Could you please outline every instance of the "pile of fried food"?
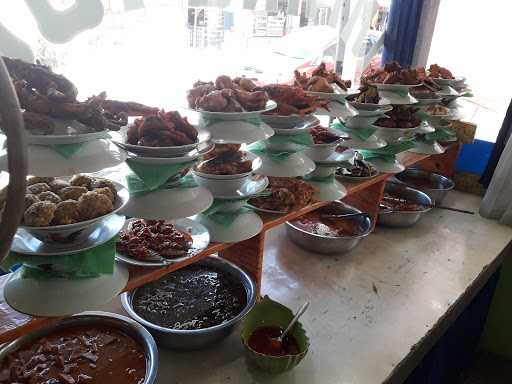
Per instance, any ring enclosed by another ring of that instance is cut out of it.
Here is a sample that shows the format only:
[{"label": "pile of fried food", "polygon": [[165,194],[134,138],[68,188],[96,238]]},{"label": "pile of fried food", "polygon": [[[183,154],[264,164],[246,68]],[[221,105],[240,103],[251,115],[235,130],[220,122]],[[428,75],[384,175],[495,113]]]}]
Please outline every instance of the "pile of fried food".
[{"label": "pile of fried food", "polygon": [[328,144],[333,143],[338,141],[343,138],[339,136],[334,133],[328,129],[320,126],[318,126],[313,128],[309,131],[312,137],[315,144]]},{"label": "pile of fried food", "polygon": [[356,95],[351,96],[347,97],[347,100],[359,103],[370,104],[378,104],[380,99],[378,92],[376,87],[367,85],[362,85],[360,88],[360,92]]},{"label": "pile of fried food", "polygon": [[178,229],[173,225],[162,220],[154,221],[139,219],[130,223],[128,229],[120,232],[119,239],[116,244],[117,251],[123,254],[138,260],[149,260],[154,259],[159,256],[163,258],[173,258],[186,255],[192,247],[193,240],[191,235]]},{"label": "pile of fried food", "polygon": [[24,110],[23,115],[26,129],[35,134],[49,135],[54,133],[57,125],[56,119],[65,120],[75,120],[87,126],[92,131],[117,130],[127,123],[127,116],[142,115],[149,113],[154,113],[157,109],[133,102],[123,102],[112,100],[107,100],[105,91],[82,102],[77,101],[78,90],[73,83],[64,76],[53,72],[49,67],[43,65],[30,63],[17,59],[3,57],[6,66],[15,88],[21,106]]},{"label": "pile of fried food", "polygon": [[429,76],[432,78],[453,79],[455,78],[449,69],[442,67],[437,64],[431,64],[428,70]]},{"label": "pile of fried food", "polygon": [[361,81],[364,84],[370,84],[374,83],[389,84],[416,85],[421,83],[421,73],[418,69],[406,68],[401,67],[401,65],[395,62],[384,65],[384,68],[373,68],[367,73],[363,74]]},{"label": "pile of fried food", "polygon": [[221,75],[214,82],[209,82],[197,81],[187,93],[187,100],[190,108],[200,110],[215,112],[233,112],[256,111],[265,109],[266,104],[269,98],[266,92],[258,88],[250,79],[242,78],[231,79],[229,76]]},{"label": "pile of fried food", "polygon": [[315,96],[309,95],[300,87],[283,84],[269,84],[260,88],[268,93],[269,98],[277,103],[277,108],[267,113],[270,114],[284,116],[297,115],[304,116],[313,113],[318,108],[323,108],[327,110],[329,101],[325,100],[322,100]]},{"label": "pile of fried food", "polygon": [[387,117],[379,118],[374,124],[380,127],[387,128],[416,128],[421,124],[421,120],[415,115],[418,109],[407,106],[395,105],[392,110],[386,113]]},{"label": "pile of fried food", "polygon": [[197,130],[189,123],[185,117],[181,117],[178,112],[168,112],[160,111],[155,114],[137,119],[134,122],[127,130],[127,143],[129,144],[150,147],[164,147],[188,145],[196,142],[198,134]]},{"label": "pile of fried food", "polygon": [[117,198],[117,189],[111,181],[104,179],[96,178],[86,175],[75,175],[68,181],[51,177],[32,177],[28,179],[25,200],[25,208],[23,220],[23,225],[37,227],[71,224],[96,218],[108,214],[114,210],[114,204]]},{"label": "pile of fried food", "polygon": [[420,204],[415,203],[398,196],[393,195],[388,192],[385,192],[383,197],[380,203],[380,208],[382,209],[396,211],[422,211],[426,209],[426,207]]},{"label": "pile of fried food", "polygon": [[271,192],[271,195],[267,196],[253,198],[249,200],[250,204],[258,208],[279,212],[288,212],[305,207],[312,202],[314,193],[316,192],[316,188],[302,180],[293,178],[287,178],[269,177],[269,185],[266,189]]},{"label": "pile of fried food", "polygon": [[425,110],[426,113],[432,116],[445,116],[450,114],[450,109],[441,105],[429,105]]},{"label": "pile of fried food", "polygon": [[335,91],[333,84],[337,85],[341,90],[346,91],[351,87],[351,80],[343,80],[333,71],[326,70],[326,65],[323,61],[319,66],[312,71],[312,76],[310,77],[305,73],[301,73],[297,70],[294,71],[295,81],[295,85],[307,91],[313,92],[334,93]]},{"label": "pile of fried food", "polygon": [[196,170],[201,173],[219,175],[234,175],[248,173],[252,171],[252,161],[247,156],[247,152],[240,151],[240,144],[217,144],[214,149],[214,150],[204,155],[205,160],[196,166]]}]

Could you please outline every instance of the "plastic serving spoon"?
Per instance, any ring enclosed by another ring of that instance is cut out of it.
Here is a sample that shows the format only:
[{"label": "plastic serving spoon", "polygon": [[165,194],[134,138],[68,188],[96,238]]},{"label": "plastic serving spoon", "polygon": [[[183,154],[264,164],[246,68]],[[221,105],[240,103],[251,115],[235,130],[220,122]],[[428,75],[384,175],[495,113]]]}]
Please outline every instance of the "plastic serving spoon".
[{"label": "plastic serving spoon", "polygon": [[271,345],[278,348],[282,345],[282,341],[287,334],[293,327],[300,317],[302,316],[309,306],[309,302],[305,302],[300,308],[297,312],[294,317],[290,322],[287,327],[282,333],[279,337],[271,339]]}]

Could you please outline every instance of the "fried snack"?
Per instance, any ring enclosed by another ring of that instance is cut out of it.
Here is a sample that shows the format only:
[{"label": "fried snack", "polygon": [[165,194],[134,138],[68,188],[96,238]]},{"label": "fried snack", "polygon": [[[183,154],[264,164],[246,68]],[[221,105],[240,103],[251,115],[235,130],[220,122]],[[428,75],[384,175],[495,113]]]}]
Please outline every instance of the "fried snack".
[{"label": "fried snack", "polygon": [[261,87],[261,90],[266,91],[270,98],[277,103],[277,108],[267,113],[285,116],[296,114],[302,116],[312,113],[319,107],[327,108],[328,101],[322,101],[315,96],[307,95],[303,89],[298,87],[281,84],[272,84]]},{"label": "fried snack", "polygon": [[56,204],[48,201],[41,201],[33,204],[25,211],[24,216],[24,223],[29,226],[41,227],[50,225],[50,224],[53,219],[56,208]]},{"label": "fried snack", "polygon": [[314,128],[310,129],[310,133],[313,138],[314,143],[317,144],[326,144],[333,143],[343,138],[339,136],[332,132],[328,129],[320,126]]},{"label": "fried snack", "polygon": [[418,110],[418,109],[405,106],[401,106],[395,105],[392,110],[386,113],[387,117],[383,118],[379,118],[374,124],[380,127],[389,128],[415,128],[421,124],[421,120],[417,118],[415,114]]},{"label": "fried snack", "polygon": [[58,193],[62,200],[77,200],[84,194],[88,192],[87,188],[78,186],[69,186],[71,187],[66,187],[60,190],[59,191]]},{"label": "fried snack", "polygon": [[80,220],[87,220],[102,216],[109,213],[113,211],[113,205],[111,200],[107,196],[100,194],[96,192],[91,191],[84,194],[79,198],[78,203],[78,208],[80,215]]},{"label": "fried snack", "polygon": [[34,185],[32,184],[44,183],[48,184],[52,182],[55,179],[52,177],[44,177],[32,176],[27,179],[27,186]]},{"label": "fried snack", "polygon": [[288,212],[292,210],[303,208],[312,202],[314,193],[316,192],[316,188],[301,180],[293,178],[285,178],[269,177],[269,183],[268,190],[270,190],[271,194],[270,196],[259,197],[250,199],[249,203],[256,207],[269,210],[281,212]]},{"label": "fried snack", "polygon": [[31,194],[26,194],[25,197],[24,209],[26,210],[33,204],[40,201],[37,195]]},{"label": "fried snack", "polygon": [[150,107],[140,103],[134,102],[125,102],[116,100],[112,100],[106,99],[102,104],[103,109],[107,112],[114,116],[118,116],[122,114],[126,116],[147,116],[155,114],[160,110],[154,107]]},{"label": "fried snack", "polygon": [[431,64],[428,70],[430,77],[435,78],[450,79],[454,79],[454,77],[452,73],[446,68],[442,67],[437,64]]},{"label": "fried snack", "polygon": [[127,134],[127,142],[132,145],[138,145],[152,147],[162,147],[188,145],[196,142],[198,134],[197,130],[189,123],[185,117],[181,117],[178,112],[164,112],[162,111],[157,114],[135,120],[134,124],[129,127]]},{"label": "fried snack", "polygon": [[347,100],[352,101],[354,101],[360,103],[365,103],[378,104],[380,99],[378,92],[376,87],[372,86],[363,85],[360,89],[360,93],[355,96],[351,97],[348,97]]},{"label": "fried snack", "polygon": [[225,148],[220,154],[208,159],[197,165],[197,170],[203,173],[219,175],[231,175],[247,173],[252,171],[252,161],[246,157],[247,153],[243,151],[232,151]]},{"label": "fried snack", "polygon": [[80,175],[75,175],[71,178],[69,182],[71,186],[80,187],[84,187],[88,189],[89,190],[90,189],[93,182],[94,182],[94,178],[90,176],[86,175],[78,174]]},{"label": "fried snack", "polygon": [[399,63],[393,62],[385,65],[383,68],[372,68],[361,77],[361,84],[366,85],[374,83],[391,84],[414,85],[422,83],[424,79],[424,71],[418,71],[418,69],[405,68],[401,67]]},{"label": "fried snack", "polygon": [[114,197],[117,196],[117,189],[115,185],[112,181],[105,179],[95,179],[91,186],[92,189],[105,188],[109,188],[112,193]]},{"label": "fried snack", "polygon": [[43,114],[27,111],[22,112],[24,122],[24,126],[26,130],[30,131],[31,134],[40,135],[48,135],[53,133],[56,125],[55,120],[48,116]]},{"label": "fried snack", "polygon": [[268,95],[263,90],[258,90],[256,84],[249,79],[239,78],[232,80],[229,76],[221,75],[215,80],[215,85],[211,82],[206,83],[199,81],[194,84],[194,88],[188,91],[187,98],[190,107],[196,109],[213,112],[233,112],[254,111],[264,109],[268,100]]},{"label": "fried snack", "polygon": [[57,180],[52,181],[48,184],[52,192],[57,193],[62,189],[71,186],[70,183],[64,180],[59,179],[55,179]]},{"label": "fried snack", "polygon": [[296,70],[294,71],[295,81],[295,85],[303,89],[308,91],[330,93],[335,92],[331,84],[335,84],[345,91],[351,86],[351,80],[343,80],[333,71],[327,71],[325,62],[321,62],[314,70],[310,79],[306,73],[301,73]]},{"label": "fried snack", "polygon": [[43,182],[37,182],[39,183],[32,184],[27,187],[27,193],[38,195],[43,192],[50,191],[50,189],[49,185]]},{"label": "fried snack", "polygon": [[42,192],[42,193],[38,195],[39,200],[42,201],[48,201],[57,204],[61,202],[62,201],[60,197],[56,194],[55,193],[50,191],[45,191],[47,192]]},{"label": "fried snack", "polygon": [[107,196],[111,202],[113,202],[115,201],[115,197],[111,190],[107,187],[102,187],[104,188],[99,188],[93,189],[93,192],[95,192],[99,194]]},{"label": "fried snack", "polygon": [[54,225],[63,225],[72,224],[78,222],[80,218],[80,215],[78,207],[78,202],[74,200],[66,200],[57,204],[52,223]]}]

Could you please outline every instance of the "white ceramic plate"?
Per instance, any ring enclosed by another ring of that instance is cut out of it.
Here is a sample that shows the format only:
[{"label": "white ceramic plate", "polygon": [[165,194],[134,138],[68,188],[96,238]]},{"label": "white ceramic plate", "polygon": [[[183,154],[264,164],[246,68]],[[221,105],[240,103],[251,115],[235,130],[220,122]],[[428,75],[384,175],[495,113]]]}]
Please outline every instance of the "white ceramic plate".
[{"label": "white ceramic plate", "polygon": [[354,136],[350,139],[343,142],[343,146],[358,149],[376,149],[384,147],[387,145],[387,142],[383,139],[375,135],[371,135],[367,140],[360,140]]},{"label": "white ceramic plate", "polygon": [[114,271],[112,275],[103,275],[99,277],[69,280],[62,278],[52,278],[41,280],[37,280],[29,278],[23,278],[21,268],[10,275],[4,289],[4,294],[6,302],[17,311],[35,316],[43,316],[48,317],[72,315],[108,303],[122,291],[128,281],[129,273],[125,265],[114,264]]},{"label": "white ceramic plate", "polygon": [[394,92],[381,90],[380,89],[379,94],[380,97],[379,104],[386,105],[392,104],[399,105],[408,105],[417,104],[418,100],[409,94],[404,96]]},{"label": "white ceramic plate", "polygon": [[418,127],[412,128],[389,128],[379,127],[374,134],[389,143],[393,142],[397,142],[399,139],[404,138],[412,137],[417,131]]},{"label": "white ceramic plate", "polygon": [[451,86],[456,84],[459,83],[459,84],[464,82],[466,78],[462,77],[456,77],[458,78],[450,79],[438,78],[434,78],[432,79],[433,81],[441,86]]},{"label": "white ceramic plate", "polygon": [[128,203],[122,211],[122,214],[130,217],[134,217],[152,220],[171,220],[193,216],[208,209],[213,201],[213,196],[206,188],[199,186],[190,188],[181,188],[161,189],[139,197],[131,197]]},{"label": "white ceramic plate", "polygon": [[421,125],[416,129],[416,133],[422,134],[435,132],[435,129],[429,122],[423,121]]},{"label": "white ceramic plate", "polygon": [[27,130],[27,140],[28,144],[41,145],[72,144],[77,143],[81,143],[98,139],[102,139],[110,137],[108,131],[102,131],[96,132],[91,128],[75,120],[54,119],[55,123],[55,128],[54,133],[47,135],[30,134],[32,133]]},{"label": "white ceramic plate", "polygon": [[390,111],[394,108],[390,105],[386,105],[366,103],[350,102],[347,101],[346,103],[349,111],[352,116],[370,117],[375,116],[380,116],[385,113]]},{"label": "white ceramic plate", "polygon": [[259,215],[253,212],[244,212],[238,216],[230,226],[225,226],[215,222],[206,216],[202,215],[198,215],[194,219],[204,225],[210,233],[211,241],[215,242],[226,243],[238,242],[246,240],[260,233],[263,227],[263,223]]},{"label": "white ceramic plate", "polygon": [[375,86],[378,90],[379,91],[383,91],[402,92],[407,91],[412,88],[417,87],[423,85],[421,84],[412,85],[396,84],[388,84],[376,83],[372,83],[368,85],[370,85]]},{"label": "white ceramic plate", "polygon": [[[79,152],[78,152],[68,160],[48,146],[32,145],[28,145],[28,174],[37,175],[44,175],[47,177],[52,177],[69,176],[80,173],[93,173],[108,168],[114,167],[124,162],[126,158],[125,152],[109,141],[105,139],[103,139],[86,142]],[[0,150],[0,169],[8,173],[7,150]]]},{"label": "white ceramic plate", "polygon": [[261,166],[262,162],[260,158],[256,155],[252,153],[247,151],[243,151],[247,159],[252,161],[252,171],[240,174],[222,175],[213,174],[205,173],[198,171],[197,169],[199,165],[194,166],[193,173],[198,176],[205,179],[220,180],[229,180],[240,179],[245,177],[258,170]]},{"label": "white ceramic plate", "polygon": [[355,89],[342,90],[339,86],[333,85],[334,90],[335,91],[331,93],[321,92],[306,91],[307,95],[315,96],[321,99],[328,100],[330,100],[345,101],[346,97],[359,93],[359,90]]},{"label": "white ceramic plate", "polygon": [[130,154],[128,158],[135,162],[143,164],[154,165],[178,164],[193,161],[211,151],[214,149],[215,145],[214,143],[203,143],[198,146],[198,148],[191,151],[179,157],[143,157]]},{"label": "white ceramic plate", "polygon": [[414,97],[416,98],[418,102],[417,105],[420,106],[432,105],[439,104],[442,100],[441,98],[429,99]]},{"label": "white ceramic plate", "polygon": [[201,110],[197,110],[193,109],[191,110],[198,112],[204,117],[212,119],[212,118],[222,120],[241,120],[253,117],[257,117],[261,114],[265,112],[271,111],[277,107],[277,103],[272,100],[266,102],[266,106],[263,110],[242,112],[213,112]]},{"label": "white ceramic plate", "polygon": [[375,159],[370,159],[369,162],[381,173],[397,173],[401,172],[405,170],[405,166],[401,164],[397,159],[393,162],[388,162],[378,158],[373,158]]},{"label": "white ceramic plate", "polygon": [[312,159],[318,166],[336,166],[343,162],[350,161],[355,157],[355,151],[350,148],[340,153],[335,151],[331,153],[328,157],[324,158],[320,157],[316,158],[314,153],[308,150],[305,151],[306,155]]},{"label": "white ceramic plate", "polygon": [[433,143],[419,142],[417,142],[416,146],[408,151],[411,152],[421,154],[429,154],[427,155],[441,154],[445,152],[445,148],[441,146],[438,142],[434,141]]},{"label": "white ceramic plate", "polygon": [[67,243],[44,243],[32,236],[29,232],[22,228],[19,228],[15,235],[10,250],[21,254],[41,256],[70,255],[85,251],[101,245],[110,240],[121,230],[125,222],[125,217],[115,214],[100,221],[95,228],[84,241]]},{"label": "white ceramic plate", "polygon": [[332,117],[345,116],[349,113],[345,104],[343,101],[333,100],[328,105],[328,110],[324,108],[318,108],[314,113],[315,115],[320,116],[327,116]]},{"label": "white ceramic plate", "polygon": [[246,205],[257,211],[267,213],[274,214],[278,214],[280,215],[289,213],[289,211],[277,211],[261,208],[258,207],[249,203],[246,204]]},{"label": "white ceramic plate", "polygon": [[[192,239],[192,246],[186,255],[181,256],[174,258],[166,258],[161,256],[154,252],[154,260],[138,260],[118,252],[116,254],[116,260],[132,265],[146,267],[156,267],[163,266],[180,262],[194,256],[203,250],[208,246],[210,240],[210,236],[207,229],[201,224],[188,218],[181,219],[169,221],[167,222],[173,224],[178,229],[191,235]],[[127,221],[123,229],[128,229],[130,224],[137,219],[134,218]]]},{"label": "white ceramic plate", "polygon": [[347,191],[343,184],[336,180],[328,183],[326,182],[317,182],[309,180],[307,182],[319,190],[314,194],[314,199],[317,201],[332,201],[336,200],[341,199],[347,195]]},{"label": "white ceramic plate", "polygon": [[284,135],[291,135],[300,134],[307,130],[312,128],[318,126],[320,123],[319,119],[312,115],[307,115],[304,119],[297,124],[292,126],[288,128],[274,126],[273,129],[275,134]]},{"label": "white ceramic plate", "polygon": [[229,180],[210,180],[202,178],[194,174],[194,177],[197,183],[209,190],[216,199],[239,199],[248,198],[254,194],[262,192],[268,185],[268,178],[260,175],[253,175],[245,178],[238,183],[234,183]]},{"label": "white ceramic plate", "polygon": [[210,140],[211,136],[210,132],[203,130],[198,130],[198,136],[195,143],[181,146],[157,147],[150,147],[130,144],[126,143],[126,138],[128,127],[121,128],[120,133],[123,141],[111,140],[121,148],[129,152],[140,156],[155,157],[175,157],[178,155],[182,155],[187,153],[198,147],[202,143],[204,143]]},{"label": "white ceramic plate", "polygon": [[307,175],[315,169],[315,165],[313,161],[302,152],[298,152],[292,154],[282,161],[275,161],[271,158],[265,155],[261,155],[262,165],[257,173],[262,175],[274,177],[298,177]]},{"label": "white ceramic plate", "polygon": [[204,120],[199,123],[211,132],[211,141],[220,144],[228,143],[239,144],[249,144],[261,140],[265,140],[274,135],[274,130],[269,126],[263,122],[262,122],[257,126],[249,122],[237,120],[229,121],[230,120],[217,121],[211,124],[206,127]]}]

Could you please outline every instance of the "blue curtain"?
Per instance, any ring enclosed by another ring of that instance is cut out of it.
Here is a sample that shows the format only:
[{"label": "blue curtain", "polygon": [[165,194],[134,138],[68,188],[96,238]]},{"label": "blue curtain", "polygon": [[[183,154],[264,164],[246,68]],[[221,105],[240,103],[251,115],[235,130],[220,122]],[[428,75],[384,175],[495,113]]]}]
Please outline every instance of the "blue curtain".
[{"label": "blue curtain", "polygon": [[412,62],[423,4],[423,0],[393,0],[391,4],[390,13],[384,41],[383,64],[396,61],[405,67],[410,67]]}]

